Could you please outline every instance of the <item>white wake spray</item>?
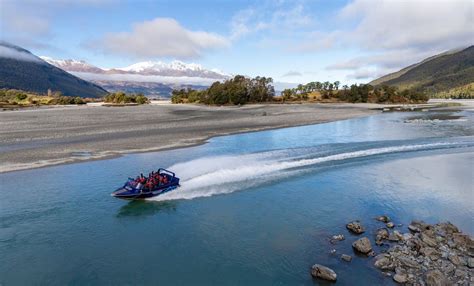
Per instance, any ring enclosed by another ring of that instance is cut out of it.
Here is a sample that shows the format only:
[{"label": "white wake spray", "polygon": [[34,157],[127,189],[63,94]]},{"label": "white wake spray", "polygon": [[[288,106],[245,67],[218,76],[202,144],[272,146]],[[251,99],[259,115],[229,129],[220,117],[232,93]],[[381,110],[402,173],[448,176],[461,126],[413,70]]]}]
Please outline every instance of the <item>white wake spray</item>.
[{"label": "white wake spray", "polygon": [[288,153],[277,151],[245,155],[207,157],[173,165],[169,169],[174,171],[181,179],[181,187],[175,191],[156,197],[149,199],[157,201],[183,199],[191,199],[199,197],[207,197],[212,195],[229,193],[255,186],[264,182],[282,177],[286,177],[291,171],[327,162],[338,161],[385,154],[443,148],[449,147],[458,143],[430,143],[428,144],[404,145],[369,149],[322,156],[313,158],[289,157],[281,156]]}]

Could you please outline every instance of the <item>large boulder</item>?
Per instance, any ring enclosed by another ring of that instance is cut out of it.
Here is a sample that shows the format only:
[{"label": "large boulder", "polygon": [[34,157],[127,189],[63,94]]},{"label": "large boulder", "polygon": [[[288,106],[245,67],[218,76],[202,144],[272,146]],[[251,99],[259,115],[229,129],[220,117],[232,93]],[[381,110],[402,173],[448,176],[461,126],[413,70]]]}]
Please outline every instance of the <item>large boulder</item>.
[{"label": "large boulder", "polygon": [[346,226],[347,229],[356,234],[360,234],[365,232],[365,228],[363,227],[359,221],[355,221],[348,223]]},{"label": "large boulder", "polygon": [[367,254],[371,252],[372,250],[372,248],[370,240],[366,237],[363,237],[357,240],[352,244],[353,248],[362,253]]},{"label": "large boulder", "polygon": [[337,279],[337,274],[331,269],[325,266],[318,264],[314,264],[311,269],[311,275],[314,277],[330,281],[336,281]]}]

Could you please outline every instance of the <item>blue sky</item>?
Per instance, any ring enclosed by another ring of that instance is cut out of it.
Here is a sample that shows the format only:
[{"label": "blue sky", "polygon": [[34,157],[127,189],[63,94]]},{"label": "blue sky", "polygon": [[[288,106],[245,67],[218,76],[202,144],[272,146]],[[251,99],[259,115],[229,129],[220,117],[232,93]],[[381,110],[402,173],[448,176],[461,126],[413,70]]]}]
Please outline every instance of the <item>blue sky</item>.
[{"label": "blue sky", "polygon": [[231,74],[257,75],[272,76],[276,81],[287,82],[332,81],[339,80],[344,83],[365,82],[373,78],[395,70],[439,52],[472,44],[474,21],[474,5],[472,1],[459,0],[443,1],[409,0],[279,1],[159,1],[81,0],[77,1],[61,0],[0,0],[0,35],[2,39],[24,47],[36,54],[62,59],[81,59],[100,67],[122,67],[139,61],[150,60],[170,61],[174,59],[198,63],[207,68],[216,68]]}]

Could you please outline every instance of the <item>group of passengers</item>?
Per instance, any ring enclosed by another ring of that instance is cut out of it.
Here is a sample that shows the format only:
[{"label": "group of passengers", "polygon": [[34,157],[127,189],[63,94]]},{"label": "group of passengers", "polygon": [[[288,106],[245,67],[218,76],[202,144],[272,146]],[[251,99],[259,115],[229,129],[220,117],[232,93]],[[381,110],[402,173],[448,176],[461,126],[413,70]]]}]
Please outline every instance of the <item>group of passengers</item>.
[{"label": "group of passengers", "polygon": [[169,182],[167,176],[159,173],[157,172],[152,171],[146,178],[143,174],[143,173],[134,180],[133,183],[136,187],[137,189],[141,189],[143,185],[143,189],[148,190],[153,190],[155,187],[167,184]]}]

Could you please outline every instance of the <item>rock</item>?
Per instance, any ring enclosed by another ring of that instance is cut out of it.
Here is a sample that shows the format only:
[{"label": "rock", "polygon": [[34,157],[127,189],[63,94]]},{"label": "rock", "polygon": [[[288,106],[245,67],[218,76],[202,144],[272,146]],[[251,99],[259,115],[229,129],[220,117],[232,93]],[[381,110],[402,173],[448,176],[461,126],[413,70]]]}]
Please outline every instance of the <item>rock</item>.
[{"label": "rock", "polygon": [[470,257],[469,257],[467,262],[467,266],[470,268],[474,268],[474,258]]},{"label": "rock", "polygon": [[428,234],[424,232],[424,233],[421,234],[421,240],[427,245],[431,247],[436,247],[437,244],[435,240],[428,235]]},{"label": "rock", "polygon": [[370,252],[371,252],[372,248],[370,241],[367,237],[363,237],[357,240],[352,244],[353,248],[362,253],[367,254]]},{"label": "rock", "polygon": [[389,241],[396,242],[400,240],[400,238],[394,233],[390,233],[388,239]]},{"label": "rock", "polygon": [[384,215],[377,217],[377,220],[382,222],[387,223],[391,221],[389,217]]},{"label": "rock", "polygon": [[314,264],[312,267],[311,271],[311,275],[314,277],[330,281],[336,281],[337,279],[337,274],[331,269],[325,266],[318,264]]},{"label": "rock", "polygon": [[452,263],[445,261],[441,266],[442,273],[449,274],[455,270],[455,266]]},{"label": "rock", "polygon": [[388,228],[394,228],[394,223],[392,222],[387,222],[386,225]]},{"label": "rock", "polygon": [[422,230],[426,230],[427,226],[429,226],[429,225],[421,221],[412,221],[408,227],[410,231],[417,232],[421,232]]},{"label": "rock", "polygon": [[394,266],[389,258],[385,256],[377,256],[375,263],[374,262],[375,267],[376,267],[382,270],[393,270],[394,268]]},{"label": "rock", "polygon": [[428,271],[425,275],[425,282],[427,286],[446,286],[448,285],[448,281],[447,281],[445,276],[438,270],[430,270],[432,271]]},{"label": "rock", "polygon": [[402,236],[402,240],[407,241],[413,238],[413,235],[410,233],[404,233]]},{"label": "rock", "polygon": [[330,243],[335,243],[335,242],[344,240],[345,239],[344,235],[340,234],[338,235],[336,235],[332,236],[330,241],[332,242]]},{"label": "rock", "polygon": [[354,221],[347,224],[346,227],[348,229],[352,232],[356,234],[360,234],[365,232],[365,228],[361,225],[359,221]]},{"label": "rock", "polygon": [[376,235],[375,242],[377,245],[381,245],[383,242],[383,240],[387,239],[389,237],[389,233],[387,229],[383,228],[379,229],[378,228]]},{"label": "rock", "polygon": [[470,238],[468,235],[460,233],[454,233],[453,236],[453,241],[456,245],[457,247],[466,248],[470,242]]},{"label": "rock", "polygon": [[342,254],[341,257],[342,260],[349,262],[352,260],[352,256],[344,254]]},{"label": "rock", "polygon": [[460,232],[458,228],[456,226],[449,222],[445,223],[440,224],[441,228],[444,228],[445,232],[451,234],[455,233],[459,233]]},{"label": "rock", "polygon": [[399,255],[398,260],[400,263],[402,265],[409,268],[416,268],[416,269],[420,268],[420,267],[419,263],[412,258],[410,257],[404,256],[400,256]]},{"label": "rock", "polygon": [[431,257],[429,258],[433,259],[433,257],[437,257],[441,255],[439,253],[436,249],[429,247],[424,247],[419,250],[419,253],[426,257]]},{"label": "rock", "polygon": [[454,275],[456,277],[463,277],[467,276],[467,272],[463,271],[459,269],[456,269]]},{"label": "rock", "polygon": [[418,227],[411,224],[408,226],[408,228],[409,230],[416,233],[421,231]]},{"label": "rock", "polygon": [[450,254],[452,255],[448,255],[448,260],[452,262],[454,265],[458,266],[462,264],[463,264],[461,260],[458,255],[454,254]]},{"label": "rock", "polygon": [[396,274],[393,276],[393,280],[398,283],[406,283],[408,280],[408,276],[405,274]]}]

